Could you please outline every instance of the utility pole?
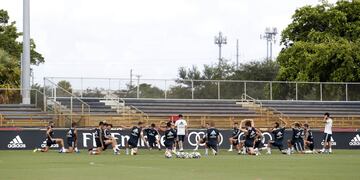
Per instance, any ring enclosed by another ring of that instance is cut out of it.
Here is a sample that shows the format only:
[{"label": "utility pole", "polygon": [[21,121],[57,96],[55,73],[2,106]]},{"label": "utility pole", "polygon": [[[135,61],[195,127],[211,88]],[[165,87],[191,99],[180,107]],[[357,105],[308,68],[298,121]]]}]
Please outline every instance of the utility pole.
[{"label": "utility pole", "polygon": [[25,104],[30,104],[30,53],[30,0],[23,0],[23,50],[21,62],[22,68],[21,76],[22,82],[22,86],[21,84],[22,90],[22,103]]},{"label": "utility pole", "polygon": [[141,75],[135,75],[137,78],[137,99],[139,99],[140,95],[140,86],[139,88],[140,84],[140,79]]},{"label": "utility pole", "polygon": [[130,69],[130,80],[129,89],[130,91],[132,87],[132,83],[133,71],[134,70]]},{"label": "utility pole", "polygon": [[272,44],[275,43],[276,43],[276,39],[275,39],[277,34],[278,34],[277,28],[274,27],[272,28],[267,27],[265,30],[265,34],[264,35],[260,35],[260,38],[266,40],[267,44],[267,60],[272,60]]},{"label": "utility pole", "polygon": [[218,36],[215,36],[215,44],[218,45],[219,49],[219,65],[220,67],[220,63],[222,59],[221,51],[222,45],[228,44],[227,43],[227,38],[221,34],[223,33],[221,32],[220,31]]},{"label": "utility pole", "polygon": [[236,45],[236,67],[238,71],[239,68],[239,41],[237,38]]}]

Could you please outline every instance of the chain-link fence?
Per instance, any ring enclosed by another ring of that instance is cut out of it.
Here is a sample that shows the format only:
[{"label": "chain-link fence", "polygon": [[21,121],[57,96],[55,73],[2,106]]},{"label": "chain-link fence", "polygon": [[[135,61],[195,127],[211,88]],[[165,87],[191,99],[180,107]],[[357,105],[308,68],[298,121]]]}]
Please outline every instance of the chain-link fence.
[{"label": "chain-link fence", "polygon": [[67,82],[71,85],[71,92],[79,97],[98,97],[102,98],[110,95],[122,98],[150,98],[173,99],[240,99],[242,94],[246,94],[258,100],[301,100],[324,101],[360,101],[360,83],[324,82],[293,82],[271,81],[248,81],[226,80],[203,80],[157,79],[143,79],[139,78],[135,79],[111,78],[70,78],[53,77],[49,78],[45,78],[45,81],[50,81],[56,84]]}]

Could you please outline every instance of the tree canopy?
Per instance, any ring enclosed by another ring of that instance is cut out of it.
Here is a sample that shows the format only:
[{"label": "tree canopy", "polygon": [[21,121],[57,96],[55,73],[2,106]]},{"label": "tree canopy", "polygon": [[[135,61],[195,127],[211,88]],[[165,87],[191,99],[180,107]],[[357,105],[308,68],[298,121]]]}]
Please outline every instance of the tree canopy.
[{"label": "tree canopy", "polygon": [[307,81],[326,82],[330,81],[341,82],[360,82],[360,1],[354,0],[352,1],[338,1],[335,5],[323,0],[321,4],[314,6],[306,6],[298,9],[292,17],[292,23],[288,25],[286,29],[282,32],[281,43],[284,47],[281,51],[277,59],[280,66],[279,74],[276,79],[286,81]]}]

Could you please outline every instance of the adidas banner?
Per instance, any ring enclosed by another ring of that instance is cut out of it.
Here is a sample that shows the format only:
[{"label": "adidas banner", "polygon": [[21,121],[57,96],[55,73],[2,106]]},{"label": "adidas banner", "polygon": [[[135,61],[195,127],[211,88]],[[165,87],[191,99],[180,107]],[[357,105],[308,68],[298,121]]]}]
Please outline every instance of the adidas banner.
[{"label": "adidas banner", "polygon": [[[24,129],[22,130],[0,130],[0,150],[17,150],[32,149],[46,146],[45,135],[46,130],[28,130]],[[360,132],[334,132],[331,140],[334,149],[360,149]],[[91,148],[95,146],[94,134],[92,130],[78,130],[78,148]],[[196,147],[199,140],[205,135],[204,130],[190,130],[188,135],[186,136],[184,145],[186,149],[192,149]],[[125,146],[125,143],[129,137],[130,130],[113,130],[111,133],[117,140],[121,148]],[[229,142],[228,138],[232,135],[232,130],[220,130],[220,138],[221,136],[220,148],[224,149],[229,148]],[[323,132],[317,131],[312,131],[315,139],[315,148],[318,149],[322,147],[324,135]],[[54,130],[54,137],[64,139],[65,146],[67,147],[66,130]],[[264,137],[263,142],[266,145],[268,141],[273,139],[273,136],[267,132],[263,132]],[[286,140],[291,138],[292,132],[290,131],[286,131],[284,141],[284,147],[286,147]],[[144,142],[140,139],[139,143],[139,147],[146,147]],[[60,147],[56,144],[50,147],[57,150]],[[163,141],[163,137],[161,134],[162,145],[164,148]],[[200,144],[200,148],[204,146],[204,144]],[[242,133],[240,138],[242,138]]]}]

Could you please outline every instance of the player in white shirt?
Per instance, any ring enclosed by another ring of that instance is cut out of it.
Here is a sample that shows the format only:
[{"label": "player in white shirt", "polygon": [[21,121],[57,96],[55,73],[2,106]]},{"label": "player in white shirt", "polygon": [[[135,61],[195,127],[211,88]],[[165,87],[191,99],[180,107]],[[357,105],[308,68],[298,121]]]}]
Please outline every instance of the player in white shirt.
[{"label": "player in white shirt", "polygon": [[332,153],[331,145],[332,133],[332,127],[333,121],[330,117],[330,115],[329,113],[325,113],[324,116],[324,121],[325,125],[324,132],[324,140],[323,149],[319,151],[321,152],[319,153]]},{"label": "player in white shirt", "polygon": [[183,143],[185,139],[185,137],[187,133],[187,124],[186,120],[184,120],[182,115],[180,114],[178,115],[179,119],[175,122],[175,126],[177,131],[177,139],[180,152],[181,151],[183,151]]}]

